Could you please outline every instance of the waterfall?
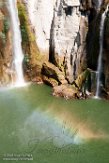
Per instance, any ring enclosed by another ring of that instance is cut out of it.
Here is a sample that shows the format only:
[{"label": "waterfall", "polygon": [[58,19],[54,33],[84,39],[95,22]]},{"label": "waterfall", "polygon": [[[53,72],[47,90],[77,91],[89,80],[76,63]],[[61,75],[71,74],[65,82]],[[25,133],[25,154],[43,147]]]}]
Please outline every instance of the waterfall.
[{"label": "waterfall", "polygon": [[102,67],[102,63],[103,51],[103,47],[104,33],[104,26],[106,15],[108,11],[108,5],[107,7],[103,14],[102,14],[100,26],[100,35],[99,42],[100,48],[98,60],[97,75],[97,83],[96,94],[96,98],[99,98],[100,94],[100,87],[102,83],[101,81]]},{"label": "waterfall", "polygon": [[17,4],[16,0],[8,0],[9,4],[8,8],[9,8],[10,17],[11,17],[12,28],[13,36],[12,34],[13,40],[13,53],[14,57],[13,59],[13,63],[15,70],[16,76],[16,80],[14,84],[16,86],[23,86],[25,82],[24,83],[23,70],[23,66],[22,64],[24,55],[23,55],[21,43],[21,37],[20,28],[20,24],[18,16],[18,12],[16,2]]}]

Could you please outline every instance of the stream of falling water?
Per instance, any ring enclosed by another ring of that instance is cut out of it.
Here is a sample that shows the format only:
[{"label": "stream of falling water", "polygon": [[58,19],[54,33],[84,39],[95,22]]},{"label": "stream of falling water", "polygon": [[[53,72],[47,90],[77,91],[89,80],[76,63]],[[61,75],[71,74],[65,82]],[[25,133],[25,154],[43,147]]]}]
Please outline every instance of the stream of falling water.
[{"label": "stream of falling water", "polygon": [[24,56],[22,51],[21,40],[20,24],[18,16],[18,12],[16,4],[17,3],[16,0],[8,0],[9,6],[8,5],[10,14],[12,26],[13,38],[13,55],[14,53],[13,63],[15,70],[16,76],[16,80],[14,84],[12,83],[14,86],[19,86],[19,87],[24,85],[25,83],[23,73],[23,66],[22,64]]},{"label": "stream of falling water", "polygon": [[104,33],[104,27],[106,15],[108,11],[108,4],[107,7],[103,14],[102,14],[100,26],[100,37],[99,42],[100,48],[98,60],[97,75],[97,84],[96,93],[95,97],[98,98],[99,98],[100,94],[100,88],[102,83],[101,80],[102,67],[102,63],[103,51],[103,47]]}]

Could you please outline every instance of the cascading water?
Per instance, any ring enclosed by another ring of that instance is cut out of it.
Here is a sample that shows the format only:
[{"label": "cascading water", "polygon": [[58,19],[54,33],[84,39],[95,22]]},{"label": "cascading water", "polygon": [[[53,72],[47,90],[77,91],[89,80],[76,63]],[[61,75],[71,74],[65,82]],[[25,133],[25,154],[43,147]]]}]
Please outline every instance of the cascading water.
[{"label": "cascading water", "polygon": [[99,42],[100,48],[98,60],[97,75],[97,86],[96,93],[95,97],[98,98],[99,98],[100,94],[100,87],[102,83],[101,81],[102,67],[102,63],[103,51],[103,47],[104,33],[104,26],[106,15],[106,14],[108,11],[108,5],[107,7],[103,14],[102,14],[100,26],[100,37]]},{"label": "cascading water", "polygon": [[16,3],[17,3],[16,0],[8,0],[9,6],[8,5],[10,14],[12,26],[13,38],[13,52],[14,54],[13,63],[15,70],[16,76],[16,80],[14,84],[16,86],[23,86],[25,84],[23,74],[23,66],[22,64],[24,55],[23,57],[23,55],[21,43],[21,36],[19,24],[20,24],[19,21],[17,8]]}]

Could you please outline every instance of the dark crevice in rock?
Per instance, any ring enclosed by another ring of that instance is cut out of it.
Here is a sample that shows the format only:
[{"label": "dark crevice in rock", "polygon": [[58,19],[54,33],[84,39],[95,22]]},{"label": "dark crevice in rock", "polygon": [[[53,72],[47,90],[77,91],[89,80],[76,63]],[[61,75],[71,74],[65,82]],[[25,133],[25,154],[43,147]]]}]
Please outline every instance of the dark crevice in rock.
[{"label": "dark crevice in rock", "polygon": [[69,7],[65,8],[65,12],[66,16],[70,15],[71,16],[73,11],[73,7],[71,6],[67,6]]},{"label": "dark crevice in rock", "polygon": [[54,63],[52,64],[56,64],[55,57],[55,48],[54,35],[54,25],[55,21],[54,23],[55,19],[55,16],[53,16],[52,24],[51,25],[50,34],[49,47],[49,62]]},{"label": "dark crevice in rock", "polygon": [[98,69],[97,68],[97,64],[99,51],[99,27],[100,29],[99,25],[100,27],[101,14],[97,14],[99,15],[95,15],[95,16],[91,22],[89,20],[89,25],[88,29],[89,28],[86,40],[86,43],[87,47],[86,45],[87,55],[87,59],[88,67],[94,70]]}]

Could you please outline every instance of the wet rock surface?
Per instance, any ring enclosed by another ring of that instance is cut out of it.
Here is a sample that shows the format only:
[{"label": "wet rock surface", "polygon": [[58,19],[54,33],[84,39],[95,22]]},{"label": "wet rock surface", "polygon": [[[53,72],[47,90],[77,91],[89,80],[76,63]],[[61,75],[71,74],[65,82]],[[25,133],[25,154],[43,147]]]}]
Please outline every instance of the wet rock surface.
[{"label": "wet rock surface", "polygon": [[67,81],[65,80],[65,76],[63,72],[58,69],[59,68],[54,65],[48,62],[46,62],[43,64],[42,71],[42,75],[44,75],[48,77],[48,80],[50,78],[51,80],[51,78],[55,80],[56,82],[57,80],[58,85],[63,84],[67,84]]},{"label": "wet rock surface", "polygon": [[2,0],[0,2],[0,86],[4,86],[8,85],[11,81],[12,80],[11,75],[13,73],[15,73],[11,71],[12,59],[12,45],[11,34],[12,34],[11,32],[9,19],[9,15],[8,10],[6,4],[7,3]]}]

